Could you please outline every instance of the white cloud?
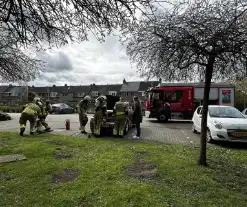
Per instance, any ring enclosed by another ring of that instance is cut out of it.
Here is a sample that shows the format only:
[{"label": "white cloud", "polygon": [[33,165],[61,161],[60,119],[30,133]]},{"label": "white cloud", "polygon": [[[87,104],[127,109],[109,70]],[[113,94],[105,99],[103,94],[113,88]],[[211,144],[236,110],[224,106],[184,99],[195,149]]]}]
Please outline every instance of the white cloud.
[{"label": "white cloud", "polygon": [[124,77],[127,81],[142,80],[137,72],[135,67],[131,67],[129,60],[125,52],[125,47],[118,41],[119,37],[117,36],[107,36],[105,42],[101,43],[93,36],[89,34],[89,41],[78,44],[73,44],[65,46],[61,48],[55,48],[51,51],[39,54],[40,59],[45,60],[47,63],[45,69],[37,79],[29,83],[29,85],[43,86],[50,85],[62,85],[66,84],[71,85],[82,85],[94,83],[97,84],[107,84],[122,83]]}]

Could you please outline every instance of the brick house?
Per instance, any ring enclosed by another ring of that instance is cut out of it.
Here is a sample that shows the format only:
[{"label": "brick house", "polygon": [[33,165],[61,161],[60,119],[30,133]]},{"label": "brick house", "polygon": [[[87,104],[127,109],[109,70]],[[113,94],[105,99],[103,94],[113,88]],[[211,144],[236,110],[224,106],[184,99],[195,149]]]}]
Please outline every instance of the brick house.
[{"label": "brick house", "polygon": [[29,92],[33,92],[35,93],[40,97],[46,100],[47,99],[49,99],[49,94],[50,96],[49,91],[49,87],[37,87],[31,86],[33,87],[29,87]]},{"label": "brick house", "polygon": [[2,87],[1,100],[0,102],[3,104],[13,105],[18,104],[21,102],[23,102],[27,101],[27,88],[24,86],[15,86],[10,84],[9,86],[5,86],[3,89]]},{"label": "brick house", "polygon": [[0,104],[5,104],[6,100],[5,102],[5,91],[10,87],[8,86],[1,85],[0,88]]},{"label": "brick house", "polygon": [[121,95],[124,99],[125,100],[131,102],[133,100],[133,96],[138,96],[139,98],[139,94],[138,91],[140,86],[140,82],[139,81],[137,82],[127,82],[124,78],[122,86],[120,90],[120,97]]}]

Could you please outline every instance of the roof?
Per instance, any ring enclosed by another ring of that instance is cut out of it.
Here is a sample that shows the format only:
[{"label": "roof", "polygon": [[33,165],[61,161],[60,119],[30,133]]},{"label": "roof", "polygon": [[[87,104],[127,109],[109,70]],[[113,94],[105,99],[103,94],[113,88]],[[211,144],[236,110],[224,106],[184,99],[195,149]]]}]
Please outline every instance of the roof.
[{"label": "roof", "polygon": [[24,92],[26,87],[24,86],[16,86],[12,85],[10,86],[4,91],[7,92],[11,93],[11,91],[17,93],[23,93]]},{"label": "roof", "polygon": [[83,86],[69,86],[68,89],[69,94],[70,93],[75,93],[73,92],[78,93],[87,93],[90,89],[90,85],[85,85]]},{"label": "roof", "polygon": [[[181,86],[187,87],[191,86],[196,87],[204,87],[204,83],[202,82],[192,82],[188,83],[163,83],[159,84],[159,87],[172,86],[177,87],[175,86],[179,86],[183,87]],[[233,87],[233,85],[229,83],[224,82],[220,82],[218,83],[211,83],[211,87]]]},{"label": "roof", "polygon": [[0,93],[4,93],[9,87],[10,86],[2,86],[4,85],[0,86]]},{"label": "roof", "polygon": [[49,87],[29,87],[29,91],[37,93],[48,93],[49,89]]},{"label": "roof", "polygon": [[123,84],[122,85],[121,90],[120,88],[120,92],[134,92],[139,90],[140,85],[140,81],[136,82],[127,82]]},{"label": "roof", "polygon": [[53,87],[49,87],[49,91],[51,92],[62,93],[68,93],[70,89],[71,86],[55,86]]},{"label": "roof", "polygon": [[118,93],[120,92],[122,85],[123,84],[113,84],[109,85],[98,85],[98,92],[99,90],[102,94],[107,95],[109,91],[116,91]]},{"label": "roof", "polygon": [[148,90],[148,88],[152,87],[156,87],[159,83],[159,81],[145,81],[147,82],[142,81],[141,83],[140,81],[139,91],[144,91]]}]

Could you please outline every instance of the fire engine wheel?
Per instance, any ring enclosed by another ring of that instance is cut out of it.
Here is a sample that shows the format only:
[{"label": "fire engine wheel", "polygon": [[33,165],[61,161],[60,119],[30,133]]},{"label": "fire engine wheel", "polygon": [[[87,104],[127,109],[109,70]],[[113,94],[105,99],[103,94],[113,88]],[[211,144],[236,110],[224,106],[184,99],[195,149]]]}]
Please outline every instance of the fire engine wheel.
[{"label": "fire engine wheel", "polygon": [[167,122],[168,121],[168,117],[164,114],[160,114],[158,118],[158,121],[163,122]]}]

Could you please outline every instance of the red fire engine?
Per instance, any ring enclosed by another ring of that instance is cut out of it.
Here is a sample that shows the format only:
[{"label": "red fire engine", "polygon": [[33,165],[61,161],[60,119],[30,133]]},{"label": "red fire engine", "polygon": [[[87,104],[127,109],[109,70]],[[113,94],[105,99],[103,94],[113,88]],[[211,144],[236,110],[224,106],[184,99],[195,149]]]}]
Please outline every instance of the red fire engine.
[{"label": "red fire engine", "polygon": [[[173,118],[191,119],[194,111],[196,107],[202,104],[203,99],[204,83],[193,83],[187,84],[175,83],[173,84],[160,84],[159,86],[149,89],[146,94],[146,111],[149,111],[149,118],[156,118],[160,121],[165,122]],[[210,91],[209,104],[213,105],[217,104],[222,105],[230,105],[234,106],[235,98],[235,90],[233,86],[228,84],[222,83],[217,83],[219,84],[212,83]]]}]

